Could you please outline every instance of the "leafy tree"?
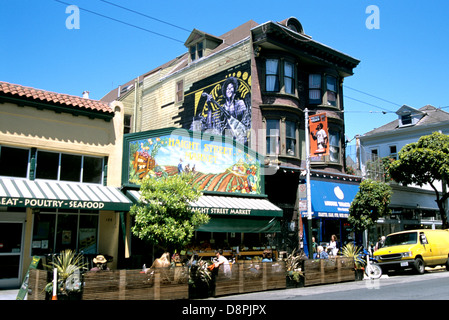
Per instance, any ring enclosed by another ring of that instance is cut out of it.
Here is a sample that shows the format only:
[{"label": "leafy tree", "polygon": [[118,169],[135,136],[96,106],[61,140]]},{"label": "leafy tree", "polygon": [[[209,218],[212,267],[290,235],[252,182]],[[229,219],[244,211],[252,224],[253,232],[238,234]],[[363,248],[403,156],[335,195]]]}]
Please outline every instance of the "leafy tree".
[{"label": "leafy tree", "polygon": [[444,204],[449,196],[448,192],[441,192],[436,188],[441,184],[446,187],[449,177],[449,136],[435,131],[434,134],[423,136],[416,142],[408,144],[401,149],[398,155],[398,159],[391,164],[389,168],[389,172],[392,178],[397,182],[405,185],[414,184],[420,186],[429,184],[436,194],[436,200],[442,219],[443,228],[449,228],[449,226]]},{"label": "leafy tree", "polygon": [[354,231],[359,232],[366,230],[371,226],[375,225],[378,218],[386,215],[390,212],[389,205],[392,193],[391,188],[388,184],[368,179],[360,182],[359,190],[351,204],[349,211],[348,221],[351,225]]},{"label": "leafy tree", "polygon": [[198,200],[201,194],[200,190],[192,184],[192,180],[189,174],[176,175],[176,176],[157,178],[146,178],[142,180],[140,191],[141,195],[140,203],[132,207],[130,213],[135,217],[135,221],[132,231],[134,235],[155,245],[158,245],[167,250],[180,248],[189,242],[189,240],[193,237],[195,229],[201,225],[207,223],[210,219],[208,215],[192,209],[189,203]]}]

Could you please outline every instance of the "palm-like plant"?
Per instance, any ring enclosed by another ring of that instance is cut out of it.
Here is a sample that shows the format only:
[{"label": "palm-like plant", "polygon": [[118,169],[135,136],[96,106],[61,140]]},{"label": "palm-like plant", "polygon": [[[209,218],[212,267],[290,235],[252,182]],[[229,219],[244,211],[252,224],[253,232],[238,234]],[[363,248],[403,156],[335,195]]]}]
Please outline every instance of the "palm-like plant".
[{"label": "palm-like plant", "polygon": [[[57,269],[58,279],[58,290],[60,293],[67,294],[66,286],[66,282],[69,278],[73,274],[78,271],[81,271],[86,268],[87,264],[83,260],[83,256],[71,250],[67,249],[67,250],[62,251],[60,255],[55,257],[54,261],[51,261],[48,265],[44,265],[50,270]],[[47,292],[51,292],[53,287],[53,282],[49,282],[45,289]]]},{"label": "palm-like plant", "polygon": [[351,258],[353,258],[354,262],[355,269],[362,269],[365,265],[366,263],[364,259],[362,258],[361,251],[362,248],[354,245],[353,243],[349,243],[342,247],[342,252],[343,256]]}]

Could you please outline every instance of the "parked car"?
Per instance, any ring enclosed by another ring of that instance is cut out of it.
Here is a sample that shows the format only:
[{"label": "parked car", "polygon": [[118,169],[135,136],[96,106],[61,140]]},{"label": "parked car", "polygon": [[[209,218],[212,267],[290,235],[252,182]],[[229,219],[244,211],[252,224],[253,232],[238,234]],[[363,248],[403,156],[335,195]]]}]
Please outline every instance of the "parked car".
[{"label": "parked car", "polygon": [[385,240],[385,245],[374,253],[374,258],[385,273],[390,270],[413,269],[420,274],[424,273],[426,266],[433,267],[441,265],[445,265],[447,270],[449,270],[449,230],[439,230],[421,229],[419,230],[412,230],[399,232],[388,235]]}]

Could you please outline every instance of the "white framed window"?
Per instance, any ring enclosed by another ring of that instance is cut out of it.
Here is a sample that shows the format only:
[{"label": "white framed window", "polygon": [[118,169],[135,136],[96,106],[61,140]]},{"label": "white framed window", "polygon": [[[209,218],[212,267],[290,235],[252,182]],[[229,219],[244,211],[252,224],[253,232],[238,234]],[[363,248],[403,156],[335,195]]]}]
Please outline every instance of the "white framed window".
[{"label": "white framed window", "polygon": [[175,97],[176,103],[182,102],[184,99],[184,89],[183,80],[180,80],[176,82]]},{"label": "white framed window", "polygon": [[394,159],[397,160],[397,147],[396,145],[393,145],[389,146],[390,153],[389,156]]}]

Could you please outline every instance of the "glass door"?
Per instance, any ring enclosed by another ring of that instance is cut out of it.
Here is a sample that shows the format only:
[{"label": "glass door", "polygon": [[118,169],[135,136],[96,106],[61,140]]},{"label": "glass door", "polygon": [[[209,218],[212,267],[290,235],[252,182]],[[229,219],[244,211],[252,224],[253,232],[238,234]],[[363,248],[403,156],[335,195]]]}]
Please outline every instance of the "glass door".
[{"label": "glass door", "polygon": [[19,222],[0,222],[0,289],[16,288],[20,287],[22,255],[23,241],[22,242],[23,236],[22,237],[23,230],[23,223]]}]

